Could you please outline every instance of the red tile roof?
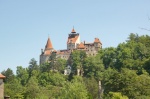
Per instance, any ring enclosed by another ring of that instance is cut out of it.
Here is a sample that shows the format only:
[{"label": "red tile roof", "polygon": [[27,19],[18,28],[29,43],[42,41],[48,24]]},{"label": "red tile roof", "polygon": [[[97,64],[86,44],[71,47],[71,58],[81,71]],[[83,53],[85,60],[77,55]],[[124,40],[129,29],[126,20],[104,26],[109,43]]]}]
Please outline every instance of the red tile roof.
[{"label": "red tile roof", "polygon": [[76,37],[68,37],[68,39],[67,43],[75,43],[79,36],[79,35],[74,36]]},{"label": "red tile roof", "polygon": [[48,38],[47,43],[45,47],[45,49],[52,49],[53,48],[50,38]]},{"label": "red tile roof", "polygon": [[45,50],[44,53],[44,55],[50,55],[51,54],[51,50]]},{"label": "red tile roof", "polygon": [[0,79],[4,79],[6,77],[4,75],[0,74]]},{"label": "red tile roof", "polygon": [[102,44],[98,38],[95,38],[94,42],[97,43],[101,43]]},{"label": "red tile roof", "polygon": [[81,42],[78,46],[79,49],[84,49],[85,47],[83,43]]}]

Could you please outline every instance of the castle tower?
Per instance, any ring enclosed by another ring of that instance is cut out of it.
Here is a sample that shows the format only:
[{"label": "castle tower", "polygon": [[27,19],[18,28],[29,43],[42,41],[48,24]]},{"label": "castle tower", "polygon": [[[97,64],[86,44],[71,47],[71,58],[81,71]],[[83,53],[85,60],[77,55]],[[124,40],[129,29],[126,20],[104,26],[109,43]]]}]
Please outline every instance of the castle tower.
[{"label": "castle tower", "polygon": [[48,62],[49,57],[54,50],[54,49],[51,42],[50,38],[48,38],[45,48],[44,52],[42,48],[41,51],[40,60],[40,64],[45,63],[43,62]]},{"label": "castle tower", "polygon": [[3,80],[5,77],[5,75],[4,77],[1,73],[0,76],[0,99],[4,99],[4,84]]},{"label": "castle tower", "polygon": [[77,48],[77,44],[80,44],[80,36],[78,32],[77,34],[74,28],[73,28],[71,32],[68,36],[67,45],[67,50],[77,49],[75,48]]},{"label": "castle tower", "polygon": [[98,51],[102,48],[102,44],[98,38],[95,38],[94,43],[95,50]]},{"label": "castle tower", "polygon": [[45,51],[44,52],[45,54],[49,54],[50,51],[53,51],[53,48],[50,38],[48,38],[47,43],[45,47]]}]

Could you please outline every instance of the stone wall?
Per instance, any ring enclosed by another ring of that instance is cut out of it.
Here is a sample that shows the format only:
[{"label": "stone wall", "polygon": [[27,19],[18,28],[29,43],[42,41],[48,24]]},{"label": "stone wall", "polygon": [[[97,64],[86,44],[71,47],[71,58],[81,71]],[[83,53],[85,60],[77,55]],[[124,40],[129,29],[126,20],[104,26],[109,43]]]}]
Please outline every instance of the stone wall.
[{"label": "stone wall", "polygon": [[4,86],[3,79],[0,79],[0,99],[3,99],[4,97]]},{"label": "stone wall", "polygon": [[40,64],[47,62],[48,62],[50,55],[40,55]]}]

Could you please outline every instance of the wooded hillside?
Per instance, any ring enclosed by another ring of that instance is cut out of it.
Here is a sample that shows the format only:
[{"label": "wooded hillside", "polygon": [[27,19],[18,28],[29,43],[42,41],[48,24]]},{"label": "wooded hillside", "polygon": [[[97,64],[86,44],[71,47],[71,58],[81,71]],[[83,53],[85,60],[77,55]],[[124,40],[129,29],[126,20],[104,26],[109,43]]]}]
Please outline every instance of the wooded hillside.
[{"label": "wooded hillside", "polygon": [[[5,96],[7,95],[11,97],[11,99],[98,99],[98,93],[99,91],[98,86],[98,82],[101,81],[102,85],[102,89],[100,95],[102,99],[129,99],[127,98],[134,99],[150,99],[150,36],[147,35],[139,36],[136,34],[131,33],[128,38],[124,43],[120,43],[117,47],[110,47],[100,50],[98,54],[94,56],[87,57],[84,51],[74,51],[71,56],[72,56],[72,71],[70,75],[64,75],[63,73],[65,68],[67,64],[67,61],[62,59],[55,59],[55,56],[50,57],[51,62],[43,64],[39,66],[35,59],[31,59],[26,69],[21,66],[17,66],[16,75],[14,75],[13,71],[9,68],[1,72],[2,74],[6,76],[5,83]],[[77,76],[77,69],[81,70],[82,72],[81,76]]]}]

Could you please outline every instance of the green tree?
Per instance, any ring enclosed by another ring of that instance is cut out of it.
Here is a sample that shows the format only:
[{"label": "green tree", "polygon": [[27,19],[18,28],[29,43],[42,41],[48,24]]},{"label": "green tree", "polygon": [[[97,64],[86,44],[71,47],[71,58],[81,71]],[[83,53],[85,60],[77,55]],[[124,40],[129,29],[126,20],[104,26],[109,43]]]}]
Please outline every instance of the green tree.
[{"label": "green tree", "polygon": [[18,75],[16,75],[17,77],[20,81],[22,85],[26,85],[27,81],[28,81],[29,75],[27,69],[22,67],[23,66],[17,66],[16,74]]},{"label": "green tree", "polygon": [[150,75],[150,58],[146,59],[143,65],[143,67]]},{"label": "green tree", "polygon": [[73,74],[76,74],[77,70],[78,69],[82,71],[83,67],[82,65],[85,58],[87,57],[85,51],[73,51],[71,54],[71,65]]},{"label": "green tree", "polygon": [[83,79],[79,76],[75,77],[71,82],[67,82],[63,88],[62,89],[60,93],[60,97],[59,95],[57,98],[62,99],[88,99],[88,93],[85,86],[83,82]]},{"label": "green tree", "polygon": [[63,73],[65,68],[67,64],[67,61],[63,59],[58,58],[56,61],[55,65],[55,69],[60,72]]},{"label": "green tree", "polygon": [[99,51],[100,57],[102,61],[103,59],[103,63],[105,67],[105,68],[112,67],[114,67],[116,60],[116,48],[112,47],[108,47],[110,48],[101,49],[103,50]]},{"label": "green tree", "polygon": [[50,64],[46,62],[46,63],[41,64],[40,67],[40,71],[41,73],[45,72],[49,72],[50,70]]},{"label": "green tree", "polygon": [[98,97],[98,83],[94,77],[90,77],[92,78],[85,78],[83,79],[87,90],[88,91],[88,95],[90,99],[97,99]]},{"label": "green tree", "polygon": [[10,82],[14,80],[15,76],[13,72],[9,67],[5,72],[5,70],[1,72],[4,76],[6,76],[6,78],[4,80],[5,84],[6,83]]},{"label": "green tree", "polygon": [[19,98],[20,99],[24,99],[25,88],[21,85],[19,80],[15,78],[13,78],[13,80],[9,82],[5,83],[5,88],[4,86],[5,90],[4,93],[5,96],[9,96],[13,99]]},{"label": "green tree", "polygon": [[38,79],[37,81],[36,77],[32,76],[32,78],[31,76],[27,84],[26,85],[26,90],[25,97],[28,99],[34,99],[38,97],[40,92],[40,90],[38,84]]},{"label": "green tree", "polygon": [[30,78],[32,75],[32,71],[35,70],[39,70],[39,66],[37,65],[37,61],[33,58],[32,58],[29,63],[28,69],[29,75]]},{"label": "green tree", "polygon": [[94,77],[98,80],[101,80],[102,78],[102,74],[104,70],[104,66],[102,62],[103,61],[101,61],[99,56],[95,57],[91,56],[92,57],[88,57],[84,60],[83,64],[84,76],[89,77]]},{"label": "green tree", "polygon": [[108,96],[103,98],[106,99],[104,98],[108,99],[128,99],[128,97],[123,95],[119,92],[109,92]]}]

